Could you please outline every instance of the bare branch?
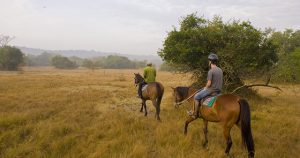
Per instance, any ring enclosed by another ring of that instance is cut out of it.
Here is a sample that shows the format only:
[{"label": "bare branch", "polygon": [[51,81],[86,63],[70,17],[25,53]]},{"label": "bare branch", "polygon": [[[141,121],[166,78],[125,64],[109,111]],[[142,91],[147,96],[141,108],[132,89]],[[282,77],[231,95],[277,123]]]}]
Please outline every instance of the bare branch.
[{"label": "bare branch", "polygon": [[230,93],[233,93],[240,89],[245,87],[246,88],[255,87],[256,86],[260,86],[274,88],[281,91],[283,90],[276,86],[271,86],[267,84],[253,84],[251,85],[244,85],[237,88]]},{"label": "bare branch", "polygon": [[0,35],[0,47],[2,47],[7,46],[9,42],[13,40],[15,37],[12,37],[4,35]]}]

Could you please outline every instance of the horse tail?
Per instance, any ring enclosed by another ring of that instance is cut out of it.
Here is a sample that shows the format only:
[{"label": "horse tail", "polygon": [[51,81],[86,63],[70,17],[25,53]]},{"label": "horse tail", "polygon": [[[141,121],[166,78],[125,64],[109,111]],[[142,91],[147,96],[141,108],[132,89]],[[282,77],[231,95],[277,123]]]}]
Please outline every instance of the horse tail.
[{"label": "horse tail", "polygon": [[158,96],[157,99],[157,106],[160,108],[161,101],[163,96],[163,92],[162,88],[161,88],[159,83],[156,83],[157,95]]},{"label": "horse tail", "polygon": [[240,109],[240,114],[241,128],[242,140],[243,144],[247,147],[248,151],[248,153],[254,156],[254,151],[255,151],[254,147],[254,143],[251,128],[250,110],[250,108],[248,102],[244,99],[239,99]]}]

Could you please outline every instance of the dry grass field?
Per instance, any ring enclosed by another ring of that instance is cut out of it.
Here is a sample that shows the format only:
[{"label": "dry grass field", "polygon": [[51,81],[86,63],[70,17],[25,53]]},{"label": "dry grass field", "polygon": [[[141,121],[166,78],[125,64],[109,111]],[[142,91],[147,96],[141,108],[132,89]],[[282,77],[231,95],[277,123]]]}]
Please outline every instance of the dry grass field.
[{"label": "dry grass field", "polygon": [[[186,110],[183,106],[178,109],[173,108],[171,90],[170,86],[189,85],[189,76],[164,72],[158,72],[157,80],[165,85],[165,94],[162,101],[161,114],[162,123],[155,120],[154,115],[155,110],[151,103],[147,102],[149,113],[146,118],[140,111],[140,100],[136,98],[136,89],[133,82],[133,73],[139,70],[57,70],[50,68],[40,68],[32,69],[28,68],[21,72],[0,72],[0,158],[41,158],[45,157],[58,158],[63,157],[96,158],[167,158],[192,158],[200,157],[219,158],[226,157],[224,151],[226,146],[221,127],[216,123],[209,123],[209,149],[203,149],[202,144],[203,138],[202,121],[198,120],[190,124],[188,135],[183,136],[183,127],[186,117]],[[257,101],[249,98],[252,114],[252,126],[256,150],[256,158],[293,158],[300,157],[300,85],[279,85],[284,91],[280,93],[272,89],[266,88],[260,88],[257,92],[273,101]],[[240,130],[235,126],[231,133],[233,140],[231,155],[235,158],[247,158],[247,151],[242,147]]]}]

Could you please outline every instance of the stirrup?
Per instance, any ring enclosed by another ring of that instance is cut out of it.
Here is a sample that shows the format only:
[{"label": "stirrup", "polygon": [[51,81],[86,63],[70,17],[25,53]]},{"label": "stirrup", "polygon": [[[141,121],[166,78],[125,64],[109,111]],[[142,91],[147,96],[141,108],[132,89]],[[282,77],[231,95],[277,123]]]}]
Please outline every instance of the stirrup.
[{"label": "stirrup", "polygon": [[187,109],[187,113],[189,116],[193,116],[193,111],[191,110],[188,111]]}]

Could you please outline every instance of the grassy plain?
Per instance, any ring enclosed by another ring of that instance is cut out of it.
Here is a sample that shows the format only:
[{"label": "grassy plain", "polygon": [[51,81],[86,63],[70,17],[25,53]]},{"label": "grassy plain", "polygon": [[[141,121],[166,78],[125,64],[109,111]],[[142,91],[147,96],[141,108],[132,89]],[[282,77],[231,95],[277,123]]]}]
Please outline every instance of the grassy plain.
[{"label": "grassy plain", "polygon": [[[189,85],[189,77],[184,75],[165,72],[158,72],[157,80],[165,85],[165,94],[162,101],[161,114],[162,123],[157,122],[154,117],[154,108],[149,101],[147,104],[149,111],[148,117],[144,117],[139,111],[140,107],[140,100],[136,98],[136,89],[133,83],[133,73],[139,70],[57,70],[50,68],[39,68],[31,69],[27,68],[21,72],[0,72],[0,158],[27,157],[31,158],[50,157],[56,158],[60,157],[103,158],[109,157],[116,158],[139,158],[143,157],[150,158],[163,158],[167,157],[180,158],[208,157],[213,158],[226,157],[224,153],[225,145],[221,127],[216,123],[210,123],[208,136],[209,140],[209,150],[202,148],[203,135],[202,128],[202,121],[198,120],[190,124],[188,135],[183,136],[183,127],[187,112],[183,106],[176,110],[172,105],[172,96],[170,86]],[[284,91],[280,93],[272,89],[264,88],[258,89],[259,93],[273,101],[257,101],[249,98],[252,113],[252,125],[257,158],[294,158],[299,157],[300,145],[300,85],[279,85]],[[231,153],[234,158],[242,158],[247,157],[247,152],[242,147],[240,130],[234,126],[231,133],[233,140]]]}]

